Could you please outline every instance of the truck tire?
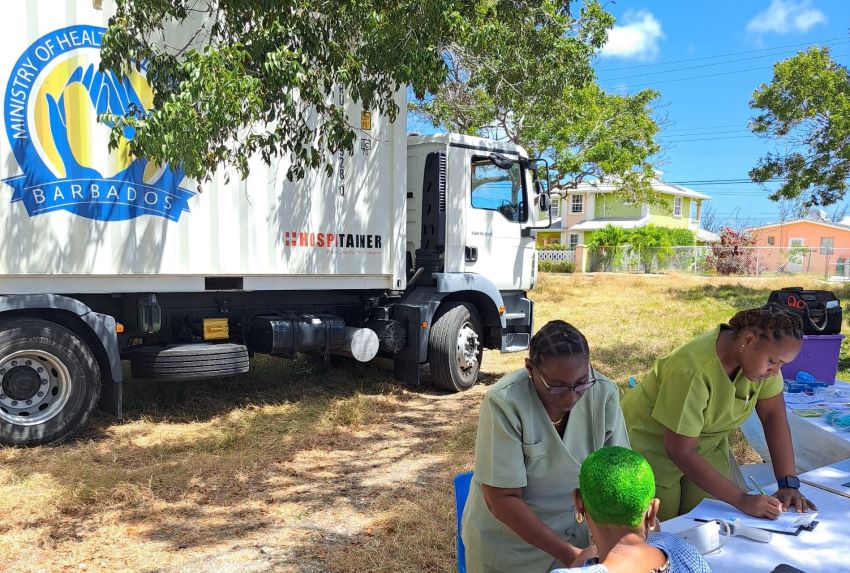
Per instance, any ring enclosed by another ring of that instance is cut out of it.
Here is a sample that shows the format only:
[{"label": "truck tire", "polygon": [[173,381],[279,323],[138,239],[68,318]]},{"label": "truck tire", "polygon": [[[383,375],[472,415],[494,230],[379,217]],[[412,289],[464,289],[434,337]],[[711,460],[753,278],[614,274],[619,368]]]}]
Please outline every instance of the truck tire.
[{"label": "truck tire", "polygon": [[475,307],[464,303],[446,303],[433,323],[429,337],[428,352],[429,362],[435,386],[454,392],[465,391],[476,384],[482,358],[482,347],[481,343],[482,331],[481,321]]},{"label": "truck tire", "polygon": [[141,347],[133,351],[130,356],[132,377],[140,379],[153,379],[178,381],[227,377],[249,372],[249,359],[247,347],[241,344],[225,343],[216,344],[202,343],[172,345],[161,347]]},{"label": "truck tire", "polygon": [[98,403],[101,390],[100,370],[93,352],[83,340],[67,328],[46,320],[25,318],[0,322],[0,443],[27,446],[58,443],[71,437],[81,429]]}]

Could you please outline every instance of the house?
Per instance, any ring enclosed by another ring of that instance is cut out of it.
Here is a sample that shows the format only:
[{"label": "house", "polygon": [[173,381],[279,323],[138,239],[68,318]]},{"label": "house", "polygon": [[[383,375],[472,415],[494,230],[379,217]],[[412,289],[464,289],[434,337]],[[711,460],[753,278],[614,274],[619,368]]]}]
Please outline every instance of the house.
[{"label": "house", "polygon": [[753,236],[755,246],[759,247],[760,271],[811,272],[843,276],[850,276],[850,218],[846,218],[837,223],[821,218],[802,218],[793,220],[748,228],[747,231]]},{"label": "house", "polygon": [[657,172],[651,183],[653,189],[663,200],[663,205],[633,204],[625,203],[617,193],[613,183],[581,183],[574,189],[568,190],[564,198],[555,197],[552,208],[553,224],[549,229],[537,231],[538,243],[544,245],[555,242],[572,248],[589,240],[593,232],[610,224],[626,229],[633,229],[651,224],[664,227],[689,229],[695,232],[697,241],[702,243],[717,242],[718,236],[699,227],[703,202],[712,197],[684,187],[664,182],[661,178],[661,172]]}]

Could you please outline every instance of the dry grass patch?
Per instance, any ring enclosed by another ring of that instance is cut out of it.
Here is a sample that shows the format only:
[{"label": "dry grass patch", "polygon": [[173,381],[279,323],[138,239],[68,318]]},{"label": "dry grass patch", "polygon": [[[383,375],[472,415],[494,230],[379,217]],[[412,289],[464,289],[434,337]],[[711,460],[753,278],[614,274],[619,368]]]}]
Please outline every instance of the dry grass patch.
[{"label": "dry grass patch", "polygon": [[[127,417],[121,424],[98,414],[78,441],[52,448],[0,449],[0,571],[252,572],[454,571],[454,519],[451,476],[472,467],[478,405],[487,385],[506,372],[522,367],[524,355],[486,352],[482,385],[462,395],[447,395],[427,388],[409,389],[393,381],[389,363],[324,367],[307,361],[289,362],[257,358],[249,375],[228,380],[175,384],[130,382],[125,386]],[[537,326],[559,317],[576,324],[589,337],[594,365],[620,383],[647,370],[655,358],[740,310],[761,303],[780,280],[707,280],[685,276],[543,276],[534,296]],[[842,373],[850,371],[846,350],[842,354]],[[735,454],[746,458],[748,450],[741,444]]]}]

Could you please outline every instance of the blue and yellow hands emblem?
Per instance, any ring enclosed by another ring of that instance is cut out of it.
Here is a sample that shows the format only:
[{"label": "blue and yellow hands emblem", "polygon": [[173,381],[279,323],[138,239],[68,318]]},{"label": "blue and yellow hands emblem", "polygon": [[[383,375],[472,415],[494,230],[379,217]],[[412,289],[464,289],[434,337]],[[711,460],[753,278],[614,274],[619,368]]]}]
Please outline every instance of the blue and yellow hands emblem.
[{"label": "blue and yellow hands emblem", "polygon": [[7,135],[23,175],[5,180],[14,190],[12,201],[23,203],[30,216],[62,210],[95,220],[114,221],[131,219],[143,215],[154,215],[177,221],[182,213],[188,210],[188,200],[195,194],[179,186],[184,178],[183,171],[153,164],[130,155],[128,144],[135,134],[128,128],[116,150],[107,149],[112,126],[97,119],[102,114],[146,113],[151,108],[152,92],[142,73],[136,72],[121,78],[111,71],[101,72],[98,67],[100,39],[104,30],[93,26],[74,26],[47,34],[34,43],[19,59],[8,81],[4,104]]}]

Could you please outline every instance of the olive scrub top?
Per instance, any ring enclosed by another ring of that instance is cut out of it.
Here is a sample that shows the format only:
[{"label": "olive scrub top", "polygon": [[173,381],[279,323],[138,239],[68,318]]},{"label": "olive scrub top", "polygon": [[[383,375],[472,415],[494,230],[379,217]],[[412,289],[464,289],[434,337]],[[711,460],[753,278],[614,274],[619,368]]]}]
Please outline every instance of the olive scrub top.
[{"label": "olive scrub top", "polygon": [[462,520],[462,538],[465,546],[467,571],[471,573],[484,572],[541,573],[550,571],[557,563],[552,556],[527,543],[490,512],[483,497],[481,484],[502,488],[522,488],[522,498],[538,517],[564,540],[581,548],[590,544],[586,524],[576,524],[573,490],[578,487],[579,466],[589,454],[601,447],[615,445],[628,447],[629,443],[619,402],[619,389],[612,381],[596,372],[598,382],[586,391],[570,412],[563,438],[558,434],[528,376],[526,369],[507,374],[486,393],[481,406],[476,442],[474,474]]},{"label": "olive scrub top", "polygon": [[751,414],[757,401],[774,397],[783,391],[783,379],[780,373],[761,382],[749,380],[740,369],[734,379],[730,380],[716,352],[716,342],[721,330],[729,327],[722,325],[677,348],[669,355],[656,361],[653,368],[638,385],[623,397],[622,406],[632,447],[647,458],[655,475],[657,495],[661,500],[660,519],[665,519],[688,511],[709,494],[697,487],[666,454],[663,438],[665,428],[681,435],[696,438],[698,453],[723,475],[730,476],[728,435],[742,424]]}]

